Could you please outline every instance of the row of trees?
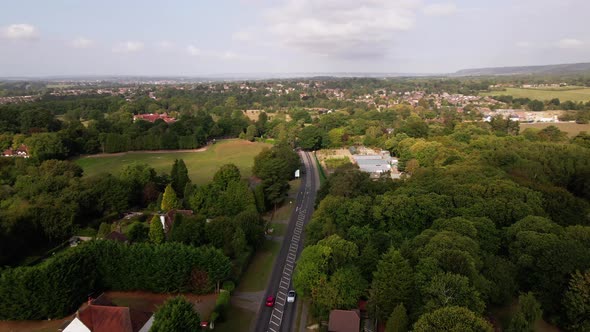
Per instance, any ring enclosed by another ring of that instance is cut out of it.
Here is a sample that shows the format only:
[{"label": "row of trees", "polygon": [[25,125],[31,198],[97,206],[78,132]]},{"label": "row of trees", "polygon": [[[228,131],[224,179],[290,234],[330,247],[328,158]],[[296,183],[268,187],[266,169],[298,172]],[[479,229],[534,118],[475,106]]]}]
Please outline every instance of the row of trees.
[{"label": "row of trees", "polygon": [[546,109],[551,110],[590,110],[590,102],[577,102],[569,100],[561,102],[559,98],[555,98],[545,101],[527,98],[516,98],[510,95],[501,95],[499,96],[493,96],[494,99],[502,102],[507,104],[509,107],[517,109],[526,106],[529,110],[534,111],[542,111]]}]

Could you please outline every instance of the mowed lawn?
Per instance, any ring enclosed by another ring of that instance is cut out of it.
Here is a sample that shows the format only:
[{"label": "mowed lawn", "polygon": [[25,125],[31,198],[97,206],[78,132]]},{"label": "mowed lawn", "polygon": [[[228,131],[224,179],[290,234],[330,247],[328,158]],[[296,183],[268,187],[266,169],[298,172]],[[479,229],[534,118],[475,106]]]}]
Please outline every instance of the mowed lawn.
[{"label": "mowed lawn", "polygon": [[250,177],[255,157],[264,149],[271,146],[270,144],[235,139],[222,141],[210,146],[206,151],[194,152],[148,152],[89,156],[78,159],[74,161],[82,167],[86,176],[91,176],[103,173],[117,174],[127,165],[135,163],[144,163],[149,165],[159,172],[170,173],[174,159],[183,159],[187,167],[191,180],[196,184],[205,184],[212,180],[214,174],[223,164],[234,163],[240,170],[243,177]]},{"label": "mowed lawn", "polygon": [[573,137],[577,136],[580,132],[585,131],[590,133],[590,124],[581,124],[564,122],[562,123],[520,123],[520,129],[521,133],[524,129],[531,128],[543,129],[550,126],[554,126],[558,128],[558,129],[562,131],[567,132],[569,137]]},{"label": "mowed lawn", "polygon": [[585,102],[590,101],[590,88],[568,89],[553,89],[555,90],[513,88],[506,88],[506,91],[494,91],[487,93],[483,93],[480,95],[491,96],[510,95],[516,98],[527,98],[541,100],[550,100],[555,98],[559,98],[561,102],[569,100],[577,102]]}]

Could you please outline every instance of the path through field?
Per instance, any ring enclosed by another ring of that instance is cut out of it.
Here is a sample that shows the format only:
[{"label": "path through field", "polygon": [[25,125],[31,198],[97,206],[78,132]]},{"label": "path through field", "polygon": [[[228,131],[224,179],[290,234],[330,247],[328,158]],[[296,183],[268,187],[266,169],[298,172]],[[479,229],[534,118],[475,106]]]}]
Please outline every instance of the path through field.
[{"label": "path through field", "polygon": [[74,161],[83,168],[85,176],[94,176],[104,173],[110,173],[116,175],[126,166],[135,163],[146,163],[160,173],[169,173],[175,159],[183,159],[187,167],[191,180],[198,185],[206,184],[211,181],[216,171],[224,164],[233,163],[240,169],[243,178],[250,177],[255,158],[263,149],[272,146],[266,143],[252,142],[236,139],[221,141],[204,149],[184,151],[180,150],[168,151],[128,152],[120,154],[113,154],[82,157]]}]

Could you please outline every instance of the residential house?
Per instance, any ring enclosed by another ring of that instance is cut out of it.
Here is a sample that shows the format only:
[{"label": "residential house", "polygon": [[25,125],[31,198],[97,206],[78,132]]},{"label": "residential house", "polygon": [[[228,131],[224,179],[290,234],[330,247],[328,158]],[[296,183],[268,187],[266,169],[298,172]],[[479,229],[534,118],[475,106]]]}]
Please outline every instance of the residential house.
[{"label": "residential house", "polygon": [[16,157],[29,158],[30,154],[29,153],[29,149],[25,144],[21,144],[17,149],[8,149],[4,151],[2,155],[5,157]]},{"label": "residential house", "polygon": [[328,332],[360,332],[360,312],[357,308],[357,310],[332,310],[329,315]]},{"label": "residential house", "polygon": [[160,214],[159,216],[160,220],[161,223],[165,233],[167,234],[172,228],[175,218],[177,214],[181,214],[185,216],[192,216],[194,211],[190,210],[170,210],[170,211],[164,214]]},{"label": "residential house", "polygon": [[157,114],[149,113],[151,114],[142,114],[134,115],[133,119],[134,121],[141,120],[147,121],[153,123],[157,120],[161,119],[167,123],[172,123],[176,122],[176,119],[172,117],[169,117],[167,113]]},{"label": "residential house", "polygon": [[98,298],[89,300],[87,305],[77,312],[73,320],[69,322],[62,328],[58,331],[67,332],[148,332],[153,323],[153,314],[149,312],[145,312],[132,309],[128,307],[118,307],[103,295]]}]

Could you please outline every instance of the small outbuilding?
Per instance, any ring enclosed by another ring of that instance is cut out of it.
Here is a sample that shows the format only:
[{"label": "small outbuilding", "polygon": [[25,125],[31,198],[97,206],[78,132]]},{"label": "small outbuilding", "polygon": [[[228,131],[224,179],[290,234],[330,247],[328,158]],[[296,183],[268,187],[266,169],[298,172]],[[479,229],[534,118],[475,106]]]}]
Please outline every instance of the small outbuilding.
[{"label": "small outbuilding", "polygon": [[360,312],[357,308],[357,310],[332,310],[329,315],[328,332],[360,332]]}]

